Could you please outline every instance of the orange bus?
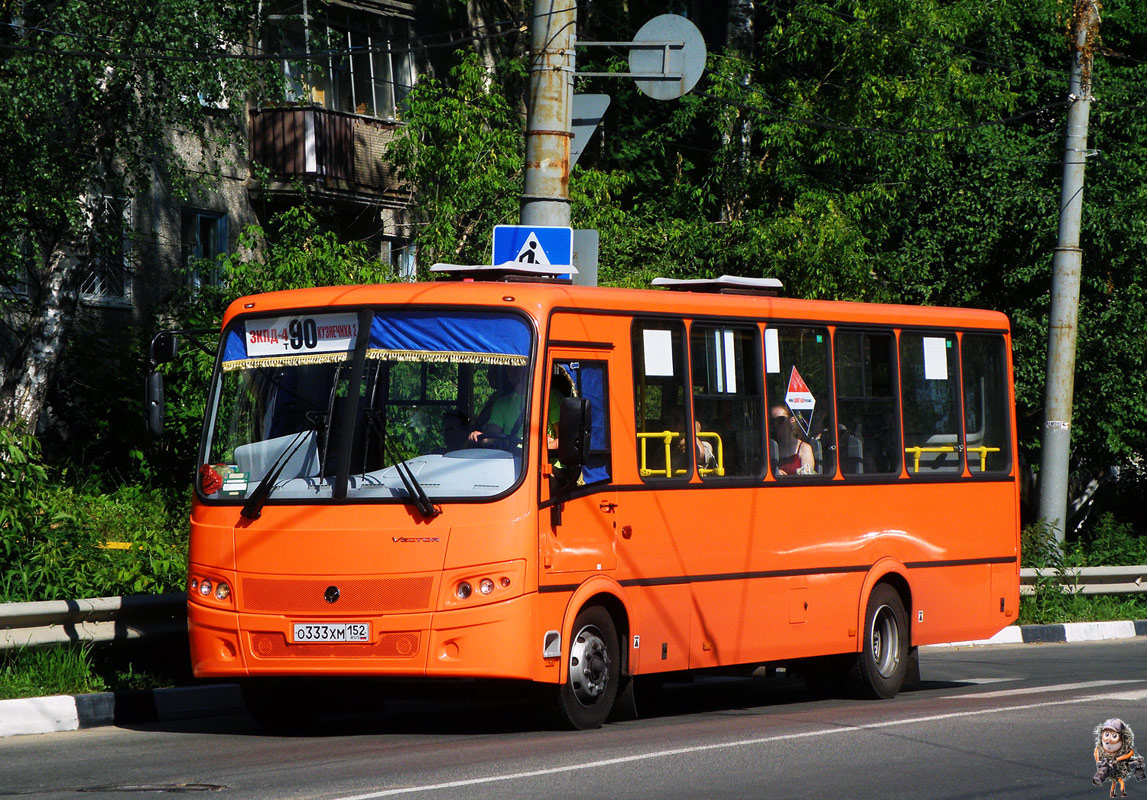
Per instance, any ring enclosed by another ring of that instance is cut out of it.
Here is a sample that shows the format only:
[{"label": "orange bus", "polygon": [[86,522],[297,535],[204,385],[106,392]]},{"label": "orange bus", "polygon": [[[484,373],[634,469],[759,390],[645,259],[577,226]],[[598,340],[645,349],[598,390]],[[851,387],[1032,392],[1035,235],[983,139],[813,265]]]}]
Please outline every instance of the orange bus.
[{"label": "orange bus", "polygon": [[188,599],[191,656],[197,677],[239,679],[253,714],[276,708],[270,689],[290,675],[516,679],[541,686],[565,724],[594,728],[630,697],[634,677],[739,665],[784,665],[819,683],[844,679],[866,696],[891,697],[900,689],[919,645],[988,637],[1016,619],[1019,595],[1019,497],[1009,323],[991,311],[787,299],[762,290],[766,281],[725,279],[712,282],[667,281],[661,289],[586,288],[560,282],[465,280],[283,291],[239,299],[226,311],[202,437],[191,522]]}]

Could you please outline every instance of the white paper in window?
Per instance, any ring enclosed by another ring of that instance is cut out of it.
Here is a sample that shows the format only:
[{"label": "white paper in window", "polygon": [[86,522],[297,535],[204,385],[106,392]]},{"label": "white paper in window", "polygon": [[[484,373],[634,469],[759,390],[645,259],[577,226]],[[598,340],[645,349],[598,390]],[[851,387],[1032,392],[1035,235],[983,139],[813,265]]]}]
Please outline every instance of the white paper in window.
[{"label": "white paper in window", "polygon": [[672,332],[667,330],[643,330],[643,339],[645,376],[650,377],[670,377],[674,376],[672,345]]},{"label": "white paper in window", "polygon": [[779,342],[777,329],[769,328],[765,330],[765,353],[766,373],[780,373]]},{"label": "white paper in window", "polygon": [[947,340],[943,337],[923,337],[924,375],[926,380],[948,380],[947,351]]},{"label": "white paper in window", "polygon": [[736,363],[735,358],[736,354],[735,335],[733,330],[723,330],[724,342],[724,365],[725,381],[724,392],[731,394],[736,394],[738,390],[736,375]]}]

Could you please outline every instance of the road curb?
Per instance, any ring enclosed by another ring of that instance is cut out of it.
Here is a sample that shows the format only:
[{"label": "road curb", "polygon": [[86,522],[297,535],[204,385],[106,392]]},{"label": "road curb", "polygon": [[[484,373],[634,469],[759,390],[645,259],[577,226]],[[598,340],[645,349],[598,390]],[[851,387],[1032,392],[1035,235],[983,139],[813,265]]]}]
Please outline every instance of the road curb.
[{"label": "road curb", "polygon": [[1087,622],[1015,626],[1008,626],[992,637],[986,639],[944,643],[932,646],[943,647],[980,646],[1006,644],[1027,644],[1077,642],[1121,639],[1147,635],[1147,619],[1133,621]]},{"label": "road curb", "polygon": [[129,724],[195,718],[242,710],[241,696],[237,684],[213,684],[200,686],[138,691],[110,692],[70,696],[66,695],[35,698],[0,700],[0,737],[61,732],[117,724]]}]

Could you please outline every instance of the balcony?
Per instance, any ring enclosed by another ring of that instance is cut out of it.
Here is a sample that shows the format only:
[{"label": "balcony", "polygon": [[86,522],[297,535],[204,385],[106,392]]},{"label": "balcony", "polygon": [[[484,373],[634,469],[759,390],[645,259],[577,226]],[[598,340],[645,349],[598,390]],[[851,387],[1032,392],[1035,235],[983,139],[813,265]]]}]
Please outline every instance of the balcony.
[{"label": "balcony", "polygon": [[271,180],[257,189],[269,196],[293,194],[292,181],[301,180],[314,192],[325,199],[404,205],[410,194],[397,179],[384,157],[387,145],[399,124],[316,107],[296,107],[253,110],[250,119],[251,152],[253,160],[271,171]]}]

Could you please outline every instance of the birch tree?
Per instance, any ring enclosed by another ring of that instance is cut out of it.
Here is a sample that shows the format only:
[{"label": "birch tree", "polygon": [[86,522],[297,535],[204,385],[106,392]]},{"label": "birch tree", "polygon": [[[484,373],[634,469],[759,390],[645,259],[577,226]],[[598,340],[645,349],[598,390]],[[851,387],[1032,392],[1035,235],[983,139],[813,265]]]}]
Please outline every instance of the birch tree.
[{"label": "birch tree", "polygon": [[176,129],[197,140],[204,155],[218,157],[240,127],[244,93],[258,85],[258,75],[273,63],[249,58],[246,47],[256,16],[257,0],[58,0],[4,0],[0,6],[0,274],[6,286],[0,372],[0,424],[34,432],[76,317],[82,280],[109,236],[121,236],[99,210],[103,198],[131,198],[154,167],[169,179],[178,193],[190,180],[174,150],[170,132]]}]

